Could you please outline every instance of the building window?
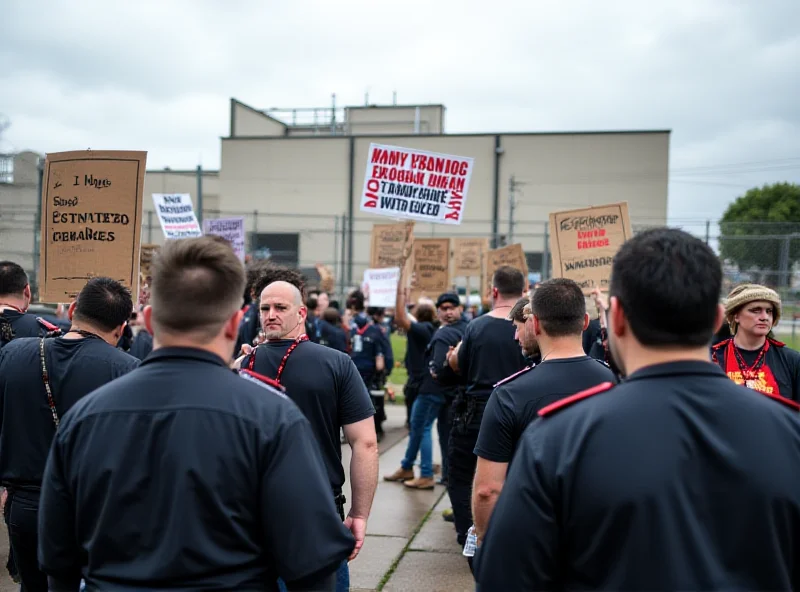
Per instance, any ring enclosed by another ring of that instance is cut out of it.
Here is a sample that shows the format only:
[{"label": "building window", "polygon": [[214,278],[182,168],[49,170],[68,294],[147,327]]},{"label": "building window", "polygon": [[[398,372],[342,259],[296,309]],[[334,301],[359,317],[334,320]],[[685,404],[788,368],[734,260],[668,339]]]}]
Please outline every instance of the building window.
[{"label": "building window", "polygon": [[0,155],[0,183],[4,183],[9,184],[13,183],[14,177],[14,156]]},{"label": "building window", "polygon": [[276,264],[295,268],[299,266],[299,233],[251,233],[251,242],[252,254],[255,259],[268,259],[272,261]]}]

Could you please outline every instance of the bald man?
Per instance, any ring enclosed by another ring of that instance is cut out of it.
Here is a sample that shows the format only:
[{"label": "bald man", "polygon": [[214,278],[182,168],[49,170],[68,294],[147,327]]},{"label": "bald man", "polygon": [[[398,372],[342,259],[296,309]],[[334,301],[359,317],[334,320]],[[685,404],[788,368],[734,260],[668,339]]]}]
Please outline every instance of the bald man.
[{"label": "bald man", "polygon": [[[283,281],[276,281],[263,288],[260,297],[260,318],[266,341],[236,362],[242,368],[277,381],[286,389],[286,395],[295,402],[310,422],[319,444],[330,480],[332,492],[344,522],[356,539],[356,546],[350,560],[355,558],[364,542],[367,522],[377,484],[378,464],[377,438],[373,419],[374,409],[368,391],[349,355],[309,341],[305,332],[307,312],[299,286]],[[342,427],[352,450],[350,469],[352,503],[348,516],[344,515],[344,497],[341,492],[346,478],[342,465],[340,431]],[[346,561],[338,573],[337,590],[349,590],[349,571]]]}]

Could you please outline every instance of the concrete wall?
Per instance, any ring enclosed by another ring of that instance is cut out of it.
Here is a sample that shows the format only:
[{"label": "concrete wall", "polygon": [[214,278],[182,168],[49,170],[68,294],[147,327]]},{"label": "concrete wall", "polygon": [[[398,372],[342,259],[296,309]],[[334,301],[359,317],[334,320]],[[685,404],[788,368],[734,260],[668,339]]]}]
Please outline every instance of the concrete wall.
[{"label": "concrete wall", "polygon": [[277,136],[285,136],[287,131],[287,126],[278,120],[268,116],[262,112],[257,110],[234,99],[231,99],[231,124],[230,137]]},{"label": "concrete wall", "polygon": [[[439,134],[444,133],[444,107],[440,105],[424,105],[419,107],[413,106],[403,106],[347,107],[346,112],[347,129],[350,135],[412,134]],[[419,116],[419,130],[415,130],[417,115]]]},{"label": "concrete wall", "polygon": [[36,227],[36,214],[40,200],[37,165],[40,155],[32,152],[22,152],[13,156],[13,183],[0,183],[0,260],[12,260],[21,265],[31,275],[34,268],[34,241],[39,239]]}]

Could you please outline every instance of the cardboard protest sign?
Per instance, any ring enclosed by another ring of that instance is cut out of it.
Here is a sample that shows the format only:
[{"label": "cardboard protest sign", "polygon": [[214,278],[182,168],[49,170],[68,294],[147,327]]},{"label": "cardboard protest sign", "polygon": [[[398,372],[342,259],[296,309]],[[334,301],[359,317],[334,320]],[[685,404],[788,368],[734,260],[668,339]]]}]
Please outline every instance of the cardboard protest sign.
[{"label": "cardboard protest sign", "polygon": [[370,267],[375,269],[399,266],[406,243],[412,241],[414,222],[409,222],[394,224],[373,224],[371,239]]},{"label": "cardboard protest sign", "polygon": [[550,242],[553,265],[553,276],[569,278],[577,282],[587,295],[597,286],[602,290],[608,289],[613,257],[624,242],[633,236],[628,210],[627,202],[623,202],[589,208],[550,213]]},{"label": "cardboard protest sign", "polygon": [[203,234],[220,236],[230,243],[232,248],[242,262],[244,261],[245,253],[245,238],[244,217],[231,217],[233,218],[204,219],[203,224]]},{"label": "cardboard protest sign", "polygon": [[473,158],[442,154],[395,146],[370,144],[360,209],[364,212],[391,217],[417,220],[434,223],[459,225],[462,221],[473,165]]},{"label": "cardboard protest sign", "polygon": [[411,301],[417,300],[421,295],[436,299],[441,293],[451,291],[449,271],[450,249],[450,238],[427,238],[425,239],[415,239],[413,243],[412,264]]},{"label": "cardboard protest sign", "polygon": [[90,278],[101,276],[118,280],[136,294],[138,290],[138,279],[143,188],[146,163],[146,152],[119,151],[74,151],[47,154],[43,176],[39,299],[43,302],[65,302],[74,298]]},{"label": "cardboard protest sign", "polygon": [[155,207],[164,235],[166,239],[177,239],[201,236],[202,234],[199,224],[194,212],[190,194],[152,194]]},{"label": "cardboard protest sign", "polygon": [[492,281],[495,271],[502,266],[511,266],[521,271],[525,279],[525,284],[527,287],[528,279],[527,259],[520,243],[516,243],[504,247],[487,251],[486,256],[486,262],[484,276],[482,280],[483,290],[483,297],[488,301],[491,295]]},{"label": "cardboard protest sign", "polygon": [[489,242],[488,238],[453,238],[453,275],[456,277],[481,277],[484,255],[489,249]]},{"label": "cardboard protest sign", "polygon": [[367,298],[368,306],[373,307],[395,307],[396,303],[397,290],[400,272],[400,267],[392,267],[394,268],[374,269],[365,269],[363,282],[365,294]]}]

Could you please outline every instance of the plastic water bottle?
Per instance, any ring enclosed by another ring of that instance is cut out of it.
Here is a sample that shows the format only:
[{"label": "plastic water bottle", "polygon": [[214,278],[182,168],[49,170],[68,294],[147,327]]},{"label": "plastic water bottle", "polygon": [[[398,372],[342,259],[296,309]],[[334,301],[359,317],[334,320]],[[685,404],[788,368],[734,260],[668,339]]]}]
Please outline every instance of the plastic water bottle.
[{"label": "plastic water bottle", "polygon": [[474,557],[477,547],[477,537],[474,525],[469,529],[465,545],[462,554],[466,557]]}]

